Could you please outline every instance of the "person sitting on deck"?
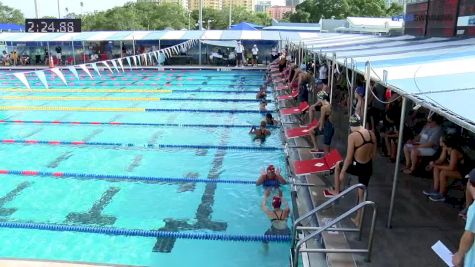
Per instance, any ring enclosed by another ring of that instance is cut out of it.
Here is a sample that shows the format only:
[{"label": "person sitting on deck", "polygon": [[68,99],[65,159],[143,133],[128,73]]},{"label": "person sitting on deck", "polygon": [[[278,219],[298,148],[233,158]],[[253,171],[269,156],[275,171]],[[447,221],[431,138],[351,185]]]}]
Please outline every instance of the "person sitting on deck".
[{"label": "person sitting on deck", "polygon": [[[373,171],[372,162],[376,154],[377,149],[376,142],[376,138],[373,132],[366,129],[362,126],[362,122],[360,118],[357,114],[351,116],[349,121],[351,132],[348,138],[347,153],[344,161],[336,165],[334,176],[334,189],[328,189],[324,190],[325,197],[332,197],[340,193],[342,184],[344,183],[347,173],[358,177],[358,182],[366,186],[367,187]],[[361,209],[352,220],[356,225],[360,225],[361,213]],[[361,189],[358,189],[358,200],[362,201],[365,192]]]},{"label": "person sitting on deck", "polygon": [[270,191],[266,190],[261,204],[261,208],[267,216],[271,221],[271,226],[265,233],[265,235],[269,235],[273,236],[280,235],[290,235],[290,230],[287,221],[289,216],[290,210],[288,204],[285,200],[281,195],[277,196],[273,196],[272,203],[273,210],[269,210],[267,207],[267,201],[270,195]]},{"label": "person sitting on deck", "polygon": [[412,174],[415,170],[417,166],[418,161],[420,156],[430,157],[434,156],[438,149],[439,140],[443,132],[440,126],[442,122],[443,118],[437,114],[433,114],[433,115],[429,117],[426,125],[415,139],[408,141],[404,146],[404,153],[406,162],[405,167],[402,171],[406,174]]},{"label": "person sitting on deck", "polygon": [[257,129],[254,125],[251,129],[249,133],[253,135],[255,135],[254,139],[264,139],[269,135],[272,133],[266,128],[266,123],[265,121],[261,121],[259,129],[258,127]]},{"label": "person sitting on deck", "polygon": [[261,173],[259,177],[256,182],[256,186],[258,186],[262,185],[265,187],[277,187],[282,184],[287,184],[287,182],[282,176],[280,173],[280,170],[276,170],[274,166],[273,165],[269,165],[265,173]]},{"label": "person sitting on deck", "polygon": [[330,147],[333,135],[335,131],[332,123],[330,120],[330,116],[332,112],[332,106],[329,101],[330,100],[328,94],[324,91],[320,91],[317,95],[317,102],[309,108],[310,112],[310,124],[315,116],[316,110],[320,108],[320,118],[318,122],[317,126],[310,129],[310,134],[311,140],[313,144],[313,149],[311,149],[311,152],[319,152],[317,141],[317,136],[323,135],[324,146],[323,147],[323,152],[326,154],[330,152]]},{"label": "person sitting on deck", "polygon": [[433,191],[423,190],[423,194],[429,197],[430,200],[435,201],[445,201],[445,197],[448,189],[448,179],[462,179],[468,172],[465,167],[464,154],[461,147],[458,145],[459,143],[455,136],[450,135],[440,138],[440,145],[442,148],[442,153],[438,159],[430,162],[426,169],[433,171]]}]

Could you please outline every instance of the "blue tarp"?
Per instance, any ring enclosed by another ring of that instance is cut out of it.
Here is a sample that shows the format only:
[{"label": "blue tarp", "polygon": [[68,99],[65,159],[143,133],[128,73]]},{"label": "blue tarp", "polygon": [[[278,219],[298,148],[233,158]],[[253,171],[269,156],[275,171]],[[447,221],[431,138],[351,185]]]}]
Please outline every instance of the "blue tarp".
[{"label": "blue tarp", "polygon": [[260,26],[258,25],[245,22],[241,22],[241,23],[233,25],[231,25],[230,30],[256,30],[260,28],[263,28],[263,26]]},{"label": "blue tarp", "polygon": [[13,24],[9,23],[3,23],[5,24],[0,24],[0,31],[24,31],[24,25]]}]

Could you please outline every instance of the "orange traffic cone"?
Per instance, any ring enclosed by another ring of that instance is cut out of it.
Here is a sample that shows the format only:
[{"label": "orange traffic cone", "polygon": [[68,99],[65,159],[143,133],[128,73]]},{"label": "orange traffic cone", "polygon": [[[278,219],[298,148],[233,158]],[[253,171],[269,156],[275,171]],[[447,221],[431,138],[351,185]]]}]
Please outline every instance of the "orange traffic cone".
[{"label": "orange traffic cone", "polygon": [[52,56],[50,56],[49,59],[49,66],[50,68],[54,68],[55,66],[54,61]]}]

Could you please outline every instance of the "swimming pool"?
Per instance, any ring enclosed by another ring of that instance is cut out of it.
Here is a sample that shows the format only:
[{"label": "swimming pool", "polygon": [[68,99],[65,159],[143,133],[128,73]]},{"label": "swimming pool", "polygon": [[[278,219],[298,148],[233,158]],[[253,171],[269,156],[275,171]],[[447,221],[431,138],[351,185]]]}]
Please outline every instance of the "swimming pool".
[{"label": "swimming pool", "polygon": [[[262,118],[255,95],[263,78],[263,71],[236,71],[230,72],[178,70],[174,71],[138,70],[111,74],[104,71],[93,80],[83,73],[79,82],[69,71],[64,71],[70,87],[65,87],[57,77],[48,76],[50,89],[46,91],[33,74],[27,77],[35,91],[19,90],[21,83],[4,72],[0,76],[0,127],[2,162],[0,166],[0,221],[4,226],[9,222],[56,226],[61,225],[85,226],[81,230],[93,229],[99,233],[86,232],[71,228],[61,231],[14,228],[0,228],[1,257],[40,259],[151,266],[287,266],[289,242],[271,242],[267,252],[259,240],[271,224],[260,209],[262,190],[253,185],[261,169],[272,163],[285,169],[279,129],[271,129],[272,135],[263,143],[252,141],[248,134],[250,125],[257,125]],[[136,230],[185,233],[177,238],[164,238],[103,234],[111,228],[117,233]],[[241,241],[208,240],[221,234]],[[204,240],[193,239],[193,234],[208,235]],[[197,178],[199,182],[187,181],[182,178]],[[269,103],[268,110],[274,110],[274,103]],[[288,199],[288,191],[283,189]]]}]

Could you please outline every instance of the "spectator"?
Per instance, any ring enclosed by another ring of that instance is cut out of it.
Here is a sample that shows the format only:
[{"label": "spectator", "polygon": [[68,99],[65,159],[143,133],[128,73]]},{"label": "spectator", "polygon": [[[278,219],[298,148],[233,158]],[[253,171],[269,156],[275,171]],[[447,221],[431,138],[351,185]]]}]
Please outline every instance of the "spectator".
[{"label": "spectator", "polygon": [[430,162],[426,169],[433,171],[433,190],[429,191],[423,189],[423,194],[429,197],[430,200],[435,201],[445,201],[445,197],[447,193],[447,187],[448,179],[462,179],[465,173],[464,162],[464,155],[462,150],[457,141],[455,136],[450,135],[440,138],[440,145],[442,148],[441,156],[436,160]]},{"label": "spectator", "polygon": [[254,44],[252,50],[251,48],[252,56],[252,66],[256,65],[257,67],[258,53],[259,49],[258,49],[256,44]]},{"label": "spectator", "polygon": [[320,151],[318,148],[317,140],[318,136],[323,135],[323,151],[326,155],[330,150],[331,141],[335,131],[332,123],[330,120],[330,116],[332,111],[332,107],[330,103],[328,94],[324,91],[320,91],[317,95],[317,103],[309,108],[310,110],[310,123],[314,116],[314,112],[318,106],[320,110],[320,117],[317,126],[310,129],[310,137],[314,147],[310,151],[314,153],[319,153]]},{"label": "spectator", "polygon": [[271,51],[271,56],[272,62],[274,61],[279,57],[277,47],[273,47]]},{"label": "spectator", "polygon": [[[465,192],[465,207],[457,214],[461,217],[465,219],[466,219],[468,210],[470,206],[473,202],[474,198],[471,194],[469,184],[470,186],[470,177],[474,177],[475,175],[475,169],[472,169],[469,174],[465,176],[466,180],[467,178],[468,180]],[[470,175],[473,174],[472,176]]]},{"label": "spectator", "polygon": [[16,50],[15,49],[12,53],[11,59],[12,61],[13,66],[19,65],[18,64],[18,62],[19,56]]},{"label": "spectator", "polygon": [[431,115],[433,116],[428,117],[428,121],[426,125],[415,139],[407,141],[404,147],[404,152],[406,164],[402,171],[406,174],[411,174],[415,171],[420,157],[430,157],[434,156],[437,151],[439,147],[439,140],[442,134],[442,130],[441,126],[442,121],[442,117],[436,114]]},{"label": "spectator", "polygon": [[8,53],[4,50],[3,53],[2,57],[3,65],[5,66],[9,66],[10,64],[10,57]]},{"label": "spectator", "polygon": [[56,57],[59,65],[60,63],[61,65],[62,54],[62,50],[61,46],[57,46],[55,49],[56,53]]},{"label": "spectator", "polygon": [[[456,253],[453,255],[452,262],[456,267],[460,267],[462,266],[467,267],[471,267],[475,266],[475,247],[474,243],[475,237],[475,205],[471,204],[470,208],[468,209],[466,225],[465,226],[465,231],[461,237],[459,247]],[[475,196],[475,170],[472,170],[469,175],[469,181],[467,189],[470,193],[473,199]]]},{"label": "spectator", "polygon": [[30,64],[30,58],[28,54],[23,54],[20,59],[20,61],[22,65],[26,65]]},{"label": "spectator", "polygon": [[354,95],[357,102],[355,110],[355,113],[362,117],[364,116],[365,96],[365,90],[366,92],[365,84],[363,79],[361,79],[357,82],[357,86],[355,90],[355,94]]},{"label": "spectator", "polygon": [[241,41],[237,41],[236,48],[235,46],[236,58],[236,67],[242,67],[243,65],[242,60],[243,62],[243,56],[244,48],[242,44],[241,45]]},{"label": "spectator", "polygon": [[383,137],[387,155],[390,157],[391,162],[395,162],[396,158],[396,154],[397,142],[399,134],[400,118],[401,110],[402,106],[401,99],[396,93],[393,93],[390,102],[387,106],[383,122],[384,127],[382,131],[381,136]]},{"label": "spectator", "polygon": [[[324,63],[323,65],[322,63],[319,69],[319,75],[318,79],[322,82],[323,86],[326,87],[328,84],[328,78],[327,74],[328,70],[326,64]],[[325,87],[324,89],[325,91]]]}]

